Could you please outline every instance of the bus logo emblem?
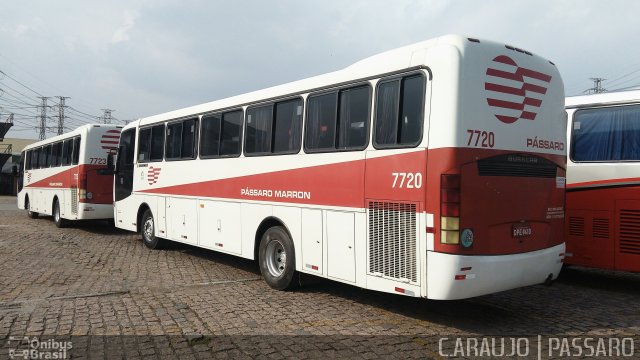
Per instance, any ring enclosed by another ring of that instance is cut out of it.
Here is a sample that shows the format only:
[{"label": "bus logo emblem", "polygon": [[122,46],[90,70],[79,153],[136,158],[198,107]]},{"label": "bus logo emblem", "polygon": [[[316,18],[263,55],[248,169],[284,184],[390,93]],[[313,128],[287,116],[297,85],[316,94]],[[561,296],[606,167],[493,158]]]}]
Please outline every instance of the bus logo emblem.
[{"label": "bus logo emblem", "polygon": [[149,185],[152,185],[156,183],[159,177],[160,172],[161,170],[161,168],[159,168],[149,167],[148,170],[147,178]]},{"label": "bus logo emblem", "polygon": [[102,149],[107,150],[107,154],[113,154],[117,153],[117,148],[120,136],[120,130],[109,130],[104,134],[102,135],[101,139],[101,143]]},{"label": "bus logo emblem", "polygon": [[513,123],[520,119],[530,120],[534,120],[537,114],[533,111],[524,108],[529,105],[528,109],[541,107],[542,100],[539,95],[545,95],[547,91],[547,85],[551,82],[552,76],[533,70],[518,66],[514,60],[507,56],[501,55],[493,59],[493,67],[487,68],[486,73],[488,78],[485,84],[485,89],[497,98],[488,97],[487,100],[488,105],[501,111],[495,115],[498,120],[507,124]]}]

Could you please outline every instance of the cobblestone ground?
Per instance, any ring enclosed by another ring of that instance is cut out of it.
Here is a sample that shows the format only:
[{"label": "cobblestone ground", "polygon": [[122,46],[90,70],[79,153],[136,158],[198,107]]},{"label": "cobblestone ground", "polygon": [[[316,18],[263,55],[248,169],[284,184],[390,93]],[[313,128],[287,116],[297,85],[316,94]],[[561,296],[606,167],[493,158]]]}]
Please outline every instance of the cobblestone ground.
[{"label": "cobblestone ground", "polygon": [[565,269],[559,281],[550,287],[535,286],[462,301],[431,301],[378,293],[319,279],[303,278],[301,288],[293,292],[272,291],[260,278],[258,267],[254,262],[184,245],[173,245],[168,250],[152,251],[145,248],[138,235],[112,228],[105,222],[89,222],[58,230],[50,218],[29,219],[14,207],[15,198],[0,198],[0,326],[0,359],[24,337],[73,341],[73,357],[104,358],[235,358],[272,357],[316,358],[439,357],[438,338],[464,336],[533,336],[540,334],[551,336],[640,336],[640,274],[620,274],[576,268]]}]

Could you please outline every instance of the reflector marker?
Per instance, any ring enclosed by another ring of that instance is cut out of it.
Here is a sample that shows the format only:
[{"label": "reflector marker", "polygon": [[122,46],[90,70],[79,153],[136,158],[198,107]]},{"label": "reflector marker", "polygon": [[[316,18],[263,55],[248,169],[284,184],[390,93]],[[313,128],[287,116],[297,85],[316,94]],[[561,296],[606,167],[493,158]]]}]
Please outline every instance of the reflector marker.
[{"label": "reflector marker", "polygon": [[415,293],[413,291],[405,289],[399,287],[395,287],[395,291],[399,293],[411,296],[415,296]]},{"label": "reflector marker", "polygon": [[305,264],[305,267],[312,270],[317,270],[315,271],[319,270],[319,267],[315,265],[307,264]]}]

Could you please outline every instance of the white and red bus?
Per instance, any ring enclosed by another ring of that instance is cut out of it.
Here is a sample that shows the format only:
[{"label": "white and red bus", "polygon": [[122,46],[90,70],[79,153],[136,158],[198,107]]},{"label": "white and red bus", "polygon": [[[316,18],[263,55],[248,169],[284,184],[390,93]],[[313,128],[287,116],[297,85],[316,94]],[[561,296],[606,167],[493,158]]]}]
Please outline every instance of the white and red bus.
[{"label": "white and red bus", "polygon": [[157,249],[166,239],[257,260],[264,278],[271,287],[283,290],[294,285],[294,272],[308,273],[368,289],[439,300],[466,298],[549,281],[558,277],[564,254],[563,227],[566,155],[563,82],[554,64],[527,51],[499,43],[450,35],[375,55],[336,72],[130,122],[122,131],[115,171],[115,226],[140,233],[146,246]]},{"label": "white and red bus", "polygon": [[53,216],[56,225],[63,228],[69,221],[89,219],[113,219],[113,176],[98,175],[98,170],[106,168],[108,155],[116,152],[122,126],[102,124],[90,124],[81,126],[73,131],[31,144],[24,149],[19,169],[18,190],[18,208],[27,210],[29,217],[35,218],[40,214]]},{"label": "white and red bus", "polygon": [[571,97],[567,98],[569,158],[567,172],[567,203],[566,234],[567,252],[566,263],[597,268],[640,272],[640,90]]}]

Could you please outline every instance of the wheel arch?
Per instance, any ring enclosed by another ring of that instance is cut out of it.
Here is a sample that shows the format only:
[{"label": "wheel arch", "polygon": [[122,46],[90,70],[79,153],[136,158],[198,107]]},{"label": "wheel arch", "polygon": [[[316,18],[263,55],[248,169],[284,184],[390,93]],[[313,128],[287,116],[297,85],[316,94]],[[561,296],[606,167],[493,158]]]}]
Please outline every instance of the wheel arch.
[{"label": "wheel arch", "polygon": [[255,234],[253,256],[253,260],[258,260],[258,256],[260,244],[262,237],[267,230],[272,227],[277,226],[281,226],[286,232],[290,239],[294,239],[293,238],[290,231],[283,221],[279,218],[274,216],[269,216],[262,221],[258,227]]},{"label": "wheel arch", "polygon": [[155,216],[153,211],[149,205],[145,202],[143,202],[139,207],[136,218],[136,232],[140,233],[141,229],[141,225],[142,217],[147,209],[148,210],[149,210],[154,218],[155,220]]},{"label": "wheel arch", "polygon": [[[58,202],[59,206],[61,206],[60,203],[58,196],[58,194],[54,194],[51,204],[51,213],[53,216],[54,212],[55,203]],[[62,213],[61,209],[62,210],[60,207],[61,215]]]}]

